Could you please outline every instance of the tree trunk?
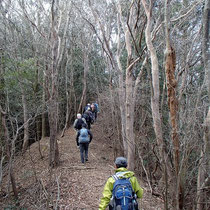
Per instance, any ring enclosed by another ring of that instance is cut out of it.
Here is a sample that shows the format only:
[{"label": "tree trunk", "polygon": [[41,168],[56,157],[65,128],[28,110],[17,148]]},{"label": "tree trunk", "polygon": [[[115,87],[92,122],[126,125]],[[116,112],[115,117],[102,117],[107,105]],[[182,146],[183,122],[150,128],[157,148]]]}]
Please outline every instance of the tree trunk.
[{"label": "tree trunk", "polygon": [[[209,108],[205,121],[204,126],[204,136],[203,138],[204,142],[204,146],[201,150],[201,153],[199,162],[199,166],[197,182],[197,210],[201,210],[205,208],[205,197],[204,190],[205,186],[208,186],[208,181],[206,181],[206,176],[209,180],[210,162],[210,110]],[[207,84],[208,95],[210,100],[210,66],[209,55],[210,57],[209,48],[209,36],[210,6],[210,2],[207,0],[205,0],[205,4],[203,14],[203,29],[202,50],[202,55],[204,66]]]},{"label": "tree trunk", "polygon": [[55,98],[52,98],[49,102],[49,107],[48,112],[50,128],[50,150],[49,161],[49,165],[53,167],[59,164],[59,154],[57,140],[57,120],[58,122],[57,115],[57,109],[58,107],[57,102]]},{"label": "tree trunk", "polygon": [[[127,18],[127,23],[124,22],[123,19],[122,11],[120,1],[118,1],[117,9],[118,11],[118,46],[117,59],[119,68],[121,72],[122,76],[121,80],[123,80],[123,74],[122,67],[120,61],[120,21],[125,35],[125,39],[127,54],[127,66],[126,70],[125,91],[125,113],[126,114],[122,113],[125,117],[126,139],[124,139],[125,143],[124,144],[124,149],[126,153],[128,160],[128,167],[130,170],[134,170],[135,166],[135,146],[134,123],[134,112],[135,104],[137,89],[138,84],[139,84],[142,73],[143,66],[144,66],[146,62],[146,58],[142,65],[142,68],[140,69],[138,74],[136,80],[134,80],[133,69],[134,65],[140,60],[140,57],[136,58],[137,59],[132,59],[134,56],[132,45],[135,45],[135,41],[133,44],[131,37],[133,37],[133,41],[135,40],[134,36],[136,35],[135,31],[134,22],[134,18],[136,13],[134,5],[132,3],[131,5],[128,17]],[[123,87],[122,85],[122,89],[123,91]],[[130,31],[129,29],[130,26]]]},{"label": "tree trunk", "polygon": [[22,149],[23,153],[27,150],[29,143],[29,127],[28,114],[27,105],[25,93],[24,88],[21,83],[22,100],[23,108],[24,124],[24,136],[23,147]]},{"label": "tree trunk", "polygon": [[120,13],[121,8],[119,6],[118,11],[118,32],[117,49],[117,55],[116,53],[117,64],[116,69],[118,70],[119,74],[119,89],[118,91],[120,108],[121,120],[121,129],[123,144],[123,148],[124,156],[127,157],[128,155],[128,144],[126,138],[126,128],[125,105],[125,92],[123,75],[123,71],[120,59],[121,48],[120,31],[121,30],[120,25]]},{"label": "tree trunk", "polygon": [[[66,94],[66,109],[65,124],[62,132],[61,137],[63,137],[66,129],[68,125],[70,112],[69,102],[70,102],[72,90],[69,91],[68,84],[68,69],[69,65],[68,65],[70,60],[70,56],[68,53],[67,57],[67,61],[65,69],[65,86],[66,92],[65,90]],[[70,67],[72,66],[70,63]],[[70,91],[70,95],[69,93]]]},{"label": "tree trunk", "polygon": [[202,148],[199,162],[199,166],[197,182],[197,210],[201,210],[205,208],[205,203],[209,201],[205,201],[205,188],[209,186],[210,182],[209,172],[210,170],[210,128],[210,108],[209,108],[207,116],[205,120],[204,129],[204,139],[203,137],[204,143],[204,147]]},{"label": "tree trunk", "polygon": [[204,68],[207,75],[208,92],[209,100],[210,98],[210,61],[209,57],[210,57],[209,43],[209,39],[210,21],[210,2],[209,0],[205,0],[205,4],[203,14],[203,31],[202,48],[202,55],[204,64]]},{"label": "tree trunk", "polygon": [[[167,186],[167,179],[169,168],[166,163],[168,163],[167,159],[167,155],[165,151],[165,147],[163,139],[162,124],[160,112],[159,102],[160,98],[159,77],[159,71],[158,60],[157,56],[156,51],[152,43],[151,34],[151,23],[152,17],[151,19],[152,14],[151,5],[148,6],[146,0],[142,0],[142,2],[147,18],[147,24],[145,32],[146,44],[149,51],[151,61],[152,83],[151,98],[152,118],[153,116],[154,129],[156,137],[159,150],[159,153],[162,167],[164,168],[163,172],[163,176],[165,181],[165,185]],[[169,209],[168,208],[167,199],[167,190],[165,193],[165,210]]]},{"label": "tree trunk", "polygon": [[[11,150],[10,145],[10,140],[9,133],[6,121],[6,116],[7,112],[3,110],[3,106],[6,107],[6,97],[3,88],[0,88],[0,118],[1,116],[0,123],[1,121],[0,127],[1,125],[3,129],[2,130],[3,139],[5,140],[6,153],[9,161],[8,169],[9,179],[12,185],[14,196],[17,202],[17,206],[19,204],[18,199],[18,193],[16,185],[15,176],[13,170],[12,160],[13,160],[11,151],[12,151],[13,151],[13,147],[12,146],[12,150]],[[0,86],[3,87],[4,87],[4,83],[5,83],[3,75],[4,72],[4,68],[3,63],[4,62],[0,62]],[[3,56],[0,53],[0,61],[2,61]],[[7,108],[4,109],[7,110]]]},{"label": "tree trunk", "polygon": [[123,76],[123,72],[124,71],[120,70],[122,72],[119,72],[119,89],[118,93],[119,97],[120,110],[121,118],[121,129],[123,144],[124,156],[127,157],[128,153],[128,146],[126,138],[126,121],[125,112],[126,114],[125,107],[125,92]]},{"label": "tree trunk", "polygon": [[1,119],[4,130],[4,134],[6,149],[6,153],[9,160],[9,168],[8,166],[9,170],[8,173],[10,178],[10,182],[11,182],[14,195],[15,199],[18,200],[18,193],[16,185],[15,176],[13,170],[12,160],[11,153],[10,145],[9,140],[9,134],[8,129],[6,123],[5,114],[7,114],[3,112],[1,105],[0,106],[1,115],[2,119]]},{"label": "tree trunk", "polygon": [[83,53],[84,59],[84,67],[83,82],[83,90],[82,95],[80,100],[80,104],[77,112],[79,113],[82,112],[82,106],[83,108],[86,104],[86,100],[87,84],[87,76],[89,69],[89,64],[88,51],[87,53],[85,49]]},{"label": "tree trunk", "polygon": [[151,40],[151,11],[148,10],[147,5],[145,0],[142,0],[142,2],[144,6],[147,17],[147,24],[145,33],[146,43],[150,54],[152,73],[152,86],[151,103],[152,113],[154,124],[154,128],[157,140],[158,145],[160,149],[160,156],[162,156],[162,150],[164,145],[163,140],[162,129],[162,125],[159,108],[160,91],[159,88],[159,71],[158,60],[156,52]]},{"label": "tree trunk", "polygon": [[42,140],[45,136],[46,138],[46,96],[47,86],[46,79],[47,75],[46,77],[48,70],[48,66],[46,63],[45,66],[43,78],[43,85],[42,100],[42,123],[41,121],[42,127],[42,133],[41,131],[42,135]]},{"label": "tree trunk", "polygon": [[[114,103],[115,105],[114,93],[113,95],[114,91],[113,89],[112,78],[113,74],[112,73],[112,69],[111,64],[109,59],[107,57],[106,61],[107,65],[107,69],[109,70],[109,87],[110,101],[109,99],[110,103],[111,119],[112,125],[113,125],[111,133],[112,132],[117,128],[118,128],[116,117],[114,110],[115,110]],[[116,158],[119,154],[119,152],[118,152],[120,148],[119,147],[120,138],[119,135],[117,140],[116,137],[113,141],[113,146],[114,158]]]},{"label": "tree trunk", "polygon": [[[51,39],[51,46],[52,62],[50,71],[47,72],[48,80],[49,97],[48,108],[48,112],[50,131],[50,150],[49,161],[49,165],[53,167],[59,164],[59,154],[57,141],[56,137],[57,135],[57,131],[58,125],[57,127],[58,119],[58,68],[57,63],[58,65],[58,60],[59,40],[57,32],[55,28],[55,22],[56,24],[55,17],[55,5],[55,1],[53,0],[51,9],[52,15]],[[51,82],[49,85],[49,81]]]},{"label": "tree trunk", "polygon": [[134,124],[134,107],[133,88],[133,77],[131,72],[131,68],[130,70],[127,70],[126,75],[126,138],[128,145],[128,166],[129,170],[134,170],[135,166],[135,142],[133,126]]},{"label": "tree trunk", "polygon": [[[124,23],[121,24],[124,24],[123,27],[125,35],[126,48],[128,56],[127,57],[126,79],[126,101],[125,99],[126,105],[126,139],[128,146],[128,168],[133,171],[135,167],[135,141],[133,125],[134,127],[134,101],[133,92],[134,82],[132,68],[133,70],[133,65],[131,65],[132,61],[132,46],[130,34],[130,33],[127,26],[126,28]],[[133,17],[134,7],[132,6],[131,8],[129,21],[128,25],[132,25],[132,21],[131,21]],[[122,22],[122,18],[121,17],[121,22]],[[120,11],[121,13],[121,8]]]},{"label": "tree trunk", "polygon": [[179,152],[180,148],[179,147],[178,126],[178,101],[176,97],[176,92],[177,82],[175,78],[176,58],[175,52],[171,45],[170,40],[169,30],[168,21],[169,23],[168,16],[168,0],[166,0],[165,3],[165,29],[166,43],[165,58],[166,56],[165,65],[165,69],[167,85],[168,106],[170,111],[170,117],[172,129],[171,134],[173,145],[174,167],[175,165],[175,181],[176,179],[175,186],[175,197],[176,209],[183,209],[183,199],[184,201],[183,188],[185,188],[181,185],[183,184],[181,175],[180,171],[179,162],[179,156],[180,156]]}]

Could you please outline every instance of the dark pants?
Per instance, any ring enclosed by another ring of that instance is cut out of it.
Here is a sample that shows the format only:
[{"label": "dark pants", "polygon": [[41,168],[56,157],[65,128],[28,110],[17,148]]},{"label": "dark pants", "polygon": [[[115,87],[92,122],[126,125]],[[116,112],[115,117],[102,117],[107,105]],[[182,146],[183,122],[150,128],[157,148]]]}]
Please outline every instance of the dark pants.
[{"label": "dark pants", "polygon": [[[84,163],[86,159],[87,162],[88,158],[88,151],[89,143],[80,143],[79,146],[80,146],[80,150],[81,162]],[[85,156],[84,158],[84,154],[85,152]]]},{"label": "dark pants", "polygon": [[90,131],[91,125],[91,123],[89,122],[87,122],[87,127]]}]

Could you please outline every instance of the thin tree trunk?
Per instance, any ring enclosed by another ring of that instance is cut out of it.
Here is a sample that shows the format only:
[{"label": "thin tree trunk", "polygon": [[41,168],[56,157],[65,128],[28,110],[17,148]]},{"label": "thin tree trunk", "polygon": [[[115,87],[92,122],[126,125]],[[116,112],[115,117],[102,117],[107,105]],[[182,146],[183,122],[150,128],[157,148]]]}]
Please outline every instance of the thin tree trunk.
[{"label": "thin tree trunk", "polygon": [[[46,80],[47,76],[46,75],[48,71],[48,65],[46,62],[43,76],[43,85],[42,100],[42,124],[41,122],[42,126],[42,133],[41,131],[42,135],[42,140],[45,136],[46,138],[46,97],[47,85]],[[48,60],[44,61],[47,62],[47,61]]]},{"label": "thin tree trunk", "polygon": [[210,178],[209,174],[210,168],[210,128],[210,108],[209,108],[207,116],[205,120],[204,127],[204,136],[203,138],[204,142],[204,146],[201,150],[201,153],[199,162],[199,166],[197,182],[197,210],[200,210],[205,209],[205,203],[208,201],[205,201],[205,187],[210,185]]},{"label": "thin tree trunk", "polygon": [[128,167],[130,170],[134,170],[135,166],[135,143],[133,126],[134,124],[134,108],[133,89],[133,80],[132,76],[131,71],[127,70],[126,75],[126,139],[128,143]]},{"label": "thin tree trunk", "polygon": [[5,114],[7,113],[3,112],[1,105],[0,106],[1,115],[2,119],[1,119],[4,130],[4,134],[6,149],[7,156],[9,160],[9,170],[8,174],[9,172],[10,182],[11,182],[14,195],[15,199],[18,200],[18,193],[16,185],[15,176],[13,171],[12,160],[10,147],[9,140],[9,136],[8,129],[6,123]]},{"label": "thin tree trunk", "polygon": [[[6,152],[9,162],[8,170],[9,178],[10,182],[11,182],[14,195],[14,196],[17,202],[18,200],[18,193],[16,185],[15,176],[13,170],[12,160],[10,146],[10,140],[9,133],[6,121],[6,111],[3,110],[2,105],[1,103],[0,106],[0,118],[1,116],[0,123],[1,121],[0,127],[1,125],[3,129],[2,130],[3,139],[5,140]],[[4,83],[5,83],[3,75],[4,71],[3,61],[2,63],[0,62],[0,86],[3,87],[4,87]],[[0,102],[5,104],[6,97],[3,91],[3,89],[0,89]],[[1,54],[0,59],[1,62],[3,56]],[[3,161],[2,159],[1,161]],[[17,204],[19,204],[18,202]]]},{"label": "thin tree trunk", "polygon": [[97,75],[96,71],[96,67],[93,63],[94,72],[95,78],[94,76],[95,80],[97,95],[97,100],[100,107],[101,102],[100,104],[100,94],[98,82],[98,79],[96,75]]},{"label": "thin tree trunk", "polygon": [[[117,48],[117,52],[116,56],[117,62],[117,67],[119,74],[119,89],[118,93],[119,97],[120,110],[121,118],[121,129],[123,144],[124,156],[127,157],[128,155],[128,144],[126,138],[126,128],[125,105],[125,90],[124,86],[123,71],[120,59],[121,48],[120,33],[120,12],[119,10],[118,19],[118,33]],[[119,7],[118,9],[120,9]]]},{"label": "thin tree trunk", "polygon": [[[37,61],[36,64],[36,78],[34,92],[34,99],[35,101],[39,90],[40,82],[40,76],[39,65],[39,61]],[[39,115],[35,118],[36,128],[36,140],[38,140],[38,142],[41,138],[42,125],[41,124],[41,115]],[[37,54],[36,52],[34,56],[38,57],[37,56]]]},{"label": "thin tree trunk", "polygon": [[69,117],[69,111],[70,113],[69,108],[69,102],[71,98],[71,93],[70,91],[70,96],[69,96],[68,81],[68,76],[67,71],[68,73],[69,60],[70,56],[68,54],[67,57],[67,61],[65,69],[65,81],[66,97],[66,114],[65,125],[62,132],[61,137],[63,137],[66,129],[68,125]]},{"label": "thin tree trunk", "polygon": [[89,62],[88,53],[84,50],[83,54],[84,58],[83,56],[84,60],[84,67],[83,82],[83,90],[82,95],[80,101],[79,107],[77,112],[79,113],[82,112],[82,106],[83,108],[86,104],[86,100],[87,84],[87,76],[89,69]]},{"label": "thin tree trunk", "polygon": [[53,58],[51,67],[50,72],[48,70],[48,81],[51,77],[51,84],[48,83],[48,88],[50,88],[50,92],[48,106],[48,113],[50,129],[50,150],[49,161],[49,165],[54,167],[55,166],[59,164],[59,155],[57,139],[56,138],[58,125],[57,127],[58,119],[58,65],[57,67],[58,55],[59,43],[58,36],[57,32],[55,28],[55,5],[55,1],[53,0],[51,9],[52,15],[52,21],[51,36],[52,58]]},{"label": "thin tree trunk", "polygon": [[[132,53],[131,40],[130,33],[127,27],[125,27],[124,23],[122,23],[122,19],[121,17],[121,21],[124,30],[125,36],[126,47],[128,55],[127,61],[126,76],[126,83],[125,81],[126,87],[126,96],[125,100],[126,104],[126,138],[128,145],[128,157],[127,155],[128,161],[128,168],[133,171],[135,167],[135,145],[134,128],[133,130],[134,122],[134,105],[133,88],[134,84],[133,79],[133,75],[132,68],[133,70],[133,65],[131,65],[132,61]],[[131,21],[133,17],[132,17],[134,10],[133,12],[134,7],[132,5],[130,13],[130,17],[128,25],[132,25]],[[121,7],[120,9],[120,14],[121,12]]]},{"label": "thin tree trunk", "polygon": [[[135,166],[135,146],[134,123],[134,110],[137,90],[138,83],[139,84],[142,73],[143,68],[146,62],[146,58],[143,63],[141,68],[138,74],[135,83],[134,81],[133,68],[136,63],[140,60],[140,57],[137,58],[133,60],[132,58],[133,54],[132,45],[136,42],[132,43],[132,42],[131,36],[132,37],[134,42],[135,30],[134,23],[135,9],[134,4],[131,4],[130,10],[127,22],[127,25],[123,20],[122,10],[121,8],[120,1],[118,1],[117,10],[118,8],[118,49],[117,56],[118,66],[122,73],[122,67],[120,61],[120,50],[119,52],[120,46],[120,21],[125,35],[125,39],[127,54],[127,66],[126,70],[125,91],[125,123],[126,133],[125,146],[127,146],[123,149],[126,150],[128,159],[128,166],[130,170],[134,170]],[[129,29],[129,28],[129,27],[133,29]]]},{"label": "thin tree trunk", "polygon": [[49,109],[48,114],[49,118],[50,130],[50,150],[49,161],[49,165],[54,167],[55,166],[59,164],[59,154],[57,140],[57,120],[58,122],[57,115],[57,104],[56,99],[52,98],[49,102]]},{"label": "thin tree trunk", "polygon": [[210,22],[210,2],[209,0],[205,0],[205,4],[203,14],[204,12],[203,19],[203,32],[202,49],[202,55],[204,64],[204,68],[207,75],[207,81],[208,95],[210,100],[210,58],[209,42],[209,38]]},{"label": "thin tree trunk", "polygon": [[[199,162],[199,166],[197,182],[197,209],[200,210],[204,209],[205,197],[203,188],[205,188],[207,182],[205,176],[209,177],[210,165],[210,114],[210,109],[209,109],[205,120],[204,127],[204,136],[203,138],[204,142],[204,146],[201,150],[200,158]],[[209,99],[210,99],[210,66],[209,55],[210,57],[209,48],[209,24],[210,18],[209,20],[210,14],[210,2],[207,0],[205,0],[204,12],[203,19],[203,30],[202,51],[202,56],[204,65],[206,81],[207,81],[207,87]]]},{"label": "thin tree trunk", "polygon": [[[117,123],[114,112],[115,107],[114,106],[115,102],[113,94],[113,90],[112,77],[112,68],[110,62],[110,61],[107,57],[107,67],[109,70],[109,86],[110,102],[111,118],[112,126],[113,124],[112,129],[115,130],[117,125],[116,125]],[[118,140],[116,139],[113,140],[113,144],[114,158],[116,158],[118,154],[119,145],[118,141],[120,140],[118,136]]]},{"label": "thin tree trunk", "polygon": [[27,150],[29,143],[29,128],[28,113],[26,99],[24,88],[23,88],[21,83],[22,99],[23,108],[24,124],[24,138],[23,147],[22,149],[23,153]]},{"label": "thin tree trunk", "polygon": [[[145,32],[146,44],[150,54],[152,73],[152,83],[151,104],[153,121],[154,125],[154,129],[159,149],[159,153],[161,158],[161,164],[164,169],[163,171],[163,175],[166,187],[167,185],[167,179],[169,168],[166,164],[167,162],[167,155],[165,151],[165,146],[163,140],[162,124],[159,106],[160,99],[159,76],[159,71],[158,60],[157,56],[156,51],[152,43],[151,35],[151,31],[152,9],[151,11],[152,6],[150,4],[148,7],[146,0],[142,0],[142,2],[147,18],[147,24]],[[167,198],[168,200],[167,190],[165,193],[165,210],[169,209],[168,208],[168,203]]]},{"label": "thin tree trunk", "polygon": [[163,140],[162,129],[162,125],[159,108],[159,103],[160,95],[159,97],[160,92],[159,87],[159,71],[158,60],[156,52],[151,40],[151,10],[149,10],[145,0],[142,0],[143,6],[144,6],[147,17],[147,24],[145,33],[146,41],[147,46],[150,54],[151,63],[152,71],[152,92],[151,103],[152,113],[154,124],[154,128],[157,140],[160,150],[160,154],[162,157],[162,152],[161,152],[164,145]]}]

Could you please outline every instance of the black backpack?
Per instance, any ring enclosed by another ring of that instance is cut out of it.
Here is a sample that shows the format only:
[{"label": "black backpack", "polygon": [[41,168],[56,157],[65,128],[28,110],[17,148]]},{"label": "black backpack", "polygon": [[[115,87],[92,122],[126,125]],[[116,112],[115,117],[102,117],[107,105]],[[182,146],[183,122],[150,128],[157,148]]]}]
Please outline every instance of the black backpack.
[{"label": "black backpack", "polygon": [[84,124],[84,121],[82,119],[78,119],[76,125],[75,124],[75,129],[80,130],[82,128],[82,124]]},{"label": "black backpack", "polygon": [[83,115],[83,119],[84,117],[87,123],[92,123],[92,117],[91,117],[89,112],[85,112]]}]

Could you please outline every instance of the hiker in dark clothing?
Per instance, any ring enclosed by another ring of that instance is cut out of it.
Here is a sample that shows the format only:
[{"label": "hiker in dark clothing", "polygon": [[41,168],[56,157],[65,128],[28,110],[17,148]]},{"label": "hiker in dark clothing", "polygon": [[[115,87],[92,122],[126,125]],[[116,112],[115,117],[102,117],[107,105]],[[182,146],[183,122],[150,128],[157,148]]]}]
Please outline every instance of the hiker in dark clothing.
[{"label": "hiker in dark clothing", "polygon": [[97,120],[97,116],[99,112],[99,105],[97,103],[93,103],[95,111],[95,122]]},{"label": "hiker in dark clothing", "polygon": [[85,118],[82,118],[82,116],[79,112],[77,115],[77,119],[75,120],[73,125],[74,129],[78,131],[79,130],[82,128],[82,124],[87,124]]},{"label": "hiker in dark clothing", "polygon": [[88,108],[88,110],[84,112],[83,117],[86,121],[87,125],[87,127],[90,131],[91,125],[91,123],[92,125],[94,121],[93,120],[92,111],[91,113],[90,108]]},{"label": "hiker in dark clothing", "polygon": [[87,112],[88,108],[91,108],[91,104],[89,103],[84,107],[83,111],[83,115],[85,112],[86,110]]},{"label": "hiker in dark clothing", "polygon": [[[78,146],[80,147],[80,151],[81,161],[83,163],[85,163],[85,161],[88,161],[88,150],[89,144],[92,140],[93,136],[91,132],[86,128],[86,124],[83,124],[82,127],[82,129],[78,131],[76,139],[77,145]],[[85,152],[85,156],[84,158],[84,154]]]},{"label": "hiker in dark clothing", "polygon": [[94,123],[97,117],[97,111],[94,105],[95,104],[91,104],[91,108],[92,116],[94,121]]}]

